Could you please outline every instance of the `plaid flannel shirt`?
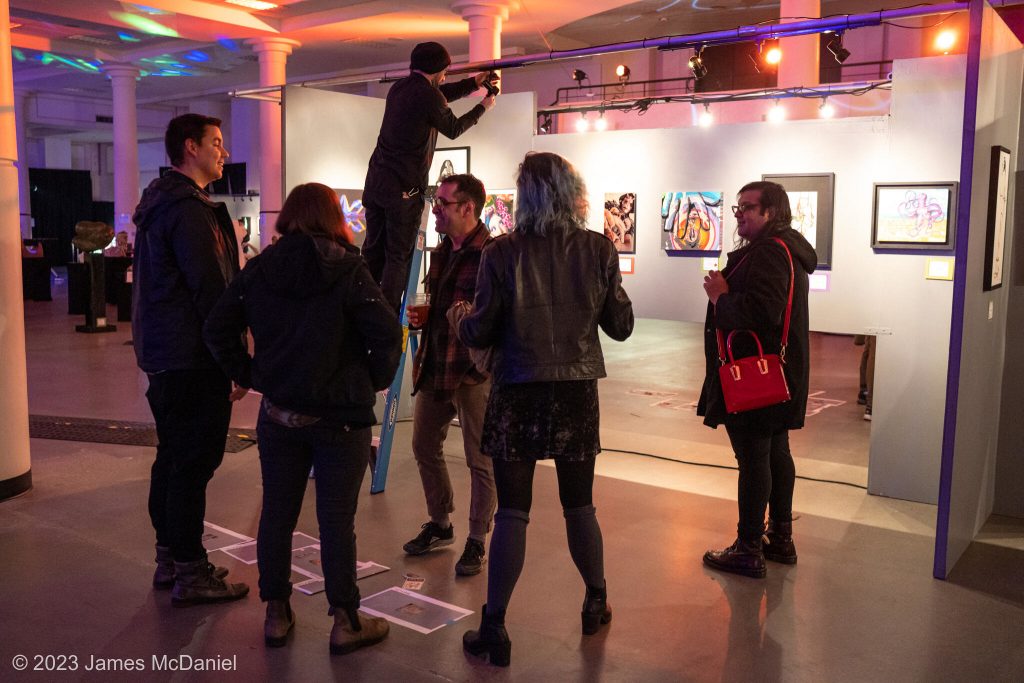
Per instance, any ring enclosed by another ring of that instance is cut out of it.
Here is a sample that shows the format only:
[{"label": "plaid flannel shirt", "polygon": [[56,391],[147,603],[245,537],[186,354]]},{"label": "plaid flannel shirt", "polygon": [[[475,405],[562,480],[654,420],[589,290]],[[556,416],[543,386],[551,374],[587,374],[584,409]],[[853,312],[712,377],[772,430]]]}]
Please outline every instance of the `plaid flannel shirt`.
[{"label": "plaid flannel shirt", "polygon": [[487,379],[488,375],[478,370],[471,360],[468,348],[458,340],[445,315],[451,305],[460,300],[472,302],[475,294],[478,267],[484,245],[492,239],[488,230],[481,221],[466,238],[458,251],[453,251],[451,240],[446,238],[431,255],[425,287],[431,302],[427,322],[421,333],[421,342],[414,361],[414,393],[422,388],[440,392],[452,392],[464,383],[479,384]]}]

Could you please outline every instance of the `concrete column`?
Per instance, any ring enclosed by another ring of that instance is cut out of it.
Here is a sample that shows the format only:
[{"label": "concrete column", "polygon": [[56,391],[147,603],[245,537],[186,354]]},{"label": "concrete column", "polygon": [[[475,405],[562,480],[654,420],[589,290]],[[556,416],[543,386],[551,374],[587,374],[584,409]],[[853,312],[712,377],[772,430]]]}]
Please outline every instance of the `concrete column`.
[{"label": "concrete column", "polygon": [[9,9],[9,0],[0,0],[0,360],[0,481],[0,501],[31,489],[31,468],[29,442],[27,376],[21,274],[21,233],[19,215],[18,151],[12,67]]},{"label": "concrete column", "polygon": [[503,21],[508,19],[510,10],[517,10],[520,4],[514,0],[455,0],[451,5],[452,11],[458,13],[469,24],[469,60],[473,62],[497,59],[501,56],[501,36]]},{"label": "concrete column", "polygon": [[140,199],[139,180],[138,135],[136,100],[136,83],[140,72],[135,66],[118,64],[106,64],[103,69],[110,79],[113,93],[113,117],[114,195],[115,231],[128,230],[130,242],[134,242],[136,228],[130,219]]},{"label": "concrete column", "polygon": [[[279,102],[259,101],[259,128],[260,208],[259,235],[261,248],[270,244],[274,233],[274,225],[283,203],[284,195],[282,164],[282,144],[283,130],[281,106]],[[286,84],[286,62],[294,47],[301,46],[298,41],[280,37],[259,37],[245,40],[259,56],[260,74],[259,87],[279,86]]]},{"label": "concrete column", "polygon": [[17,142],[17,163],[19,196],[19,211],[20,233],[23,239],[32,237],[32,226],[28,164],[27,139],[28,93],[21,91],[15,91],[15,113]]},{"label": "concrete column", "polygon": [[[801,87],[813,87],[819,84],[819,34],[781,38],[782,59],[778,68],[778,88]],[[819,18],[821,0],[782,0],[780,7],[781,22],[786,23],[803,20],[807,18]],[[789,119],[804,119],[818,116],[820,101],[792,98],[783,101]]]}]

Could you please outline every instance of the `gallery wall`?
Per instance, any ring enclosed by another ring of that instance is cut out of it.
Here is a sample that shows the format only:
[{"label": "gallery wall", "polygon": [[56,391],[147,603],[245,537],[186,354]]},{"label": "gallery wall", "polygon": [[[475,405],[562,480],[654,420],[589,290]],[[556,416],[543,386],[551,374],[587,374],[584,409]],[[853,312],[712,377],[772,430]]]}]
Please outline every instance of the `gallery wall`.
[{"label": "gallery wall", "polygon": [[[1019,140],[1022,77],[1024,73],[1024,59],[1019,41],[992,9],[986,6],[983,16],[971,193],[971,214],[963,315],[963,336],[957,399],[956,430],[949,495],[949,518],[945,565],[948,573],[993,511],[998,456],[1000,415],[1004,409],[1019,422],[1020,404],[1007,402],[1002,395],[1008,297],[1012,274],[1004,267],[1002,288],[984,291],[986,242],[989,213],[992,146],[998,145],[1011,150],[1011,175],[1016,163]],[[1007,232],[1002,255],[1013,253],[1012,229]],[[1020,446],[1003,449],[1005,456],[1014,460]],[[1013,225],[1011,184],[1007,222]],[[1018,482],[1015,494],[1019,498],[1022,491]]]},{"label": "gallery wall", "polygon": [[[811,325],[816,331],[879,334],[869,479],[871,493],[926,502],[936,502],[948,349],[951,282],[925,279],[927,255],[916,253],[875,253],[870,247],[873,182],[955,181],[959,174],[959,146],[940,142],[960,139],[962,120],[964,57],[950,56],[896,62],[891,116],[718,126],[534,136],[533,93],[503,95],[479,125],[453,143],[441,138],[437,146],[471,146],[471,169],[492,189],[511,186],[517,164],[529,149],[562,153],[582,170],[589,187],[593,227],[599,228],[605,192],[638,193],[636,273],[623,278],[638,316],[698,322],[704,319],[706,298],[702,290],[702,258],[667,255],[660,247],[660,195],[669,190],[712,190],[724,192],[727,206],[741,185],[766,173],[835,173],[836,202],[829,291],[811,293]],[[336,187],[361,188],[383,112],[384,100],[289,87],[285,95],[285,187],[317,180]],[[725,250],[731,250],[736,221],[725,212]],[[474,104],[475,97],[453,105],[457,113]]]}]

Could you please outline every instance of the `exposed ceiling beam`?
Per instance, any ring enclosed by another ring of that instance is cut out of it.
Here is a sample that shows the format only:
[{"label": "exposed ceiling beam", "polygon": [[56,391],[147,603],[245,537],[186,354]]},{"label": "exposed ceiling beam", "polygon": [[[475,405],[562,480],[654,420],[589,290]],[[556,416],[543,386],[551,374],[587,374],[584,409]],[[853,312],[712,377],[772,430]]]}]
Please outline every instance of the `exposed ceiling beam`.
[{"label": "exposed ceiling beam", "polygon": [[319,28],[395,11],[395,2],[387,0],[370,0],[372,1],[346,7],[340,7],[283,19],[280,26],[281,32],[286,34],[312,28]]}]

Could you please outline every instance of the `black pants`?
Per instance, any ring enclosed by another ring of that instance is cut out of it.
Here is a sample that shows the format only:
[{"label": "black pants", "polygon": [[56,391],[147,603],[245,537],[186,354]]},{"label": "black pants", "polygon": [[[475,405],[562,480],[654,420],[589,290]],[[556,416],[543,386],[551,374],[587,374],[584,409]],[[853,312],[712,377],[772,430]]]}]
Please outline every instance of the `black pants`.
[{"label": "black pants", "polygon": [[156,425],[158,439],[157,454],[151,470],[151,483],[148,506],[158,545],[169,547],[175,561],[182,562],[201,560],[206,556],[202,541],[207,485],[223,458],[231,412],[230,381],[218,370],[178,370],[149,375],[149,387],[146,394]]},{"label": "black pants", "polygon": [[259,525],[257,549],[260,595],[262,600],[287,599],[291,593],[291,569],[292,535],[299,516],[311,466],[315,468],[316,508],[319,525],[321,562],[328,601],[335,608],[358,608],[361,596],[356,585],[356,544],[354,524],[359,492],[369,460],[371,433],[370,427],[348,430],[323,421],[301,428],[285,427],[269,421],[261,409],[257,429],[263,484],[263,507]]},{"label": "black pants", "polygon": [[739,522],[737,529],[739,538],[746,540],[758,539],[763,532],[766,508],[772,520],[783,522],[792,521],[792,502],[795,480],[795,468],[789,445],[788,431],[784,430],[776,433],[756,432],[726,428],[739,466],[738,491]]},{"label": "black pants", "polygon": [[362,251],[372,276],[379,283],[386,299],[400,312],[403,294],[407,285],[412,257],[423,213],[424,203],[421,194],[407,199],[398,198],[386,203],[364,199],[366,214],[366,236]]}]

